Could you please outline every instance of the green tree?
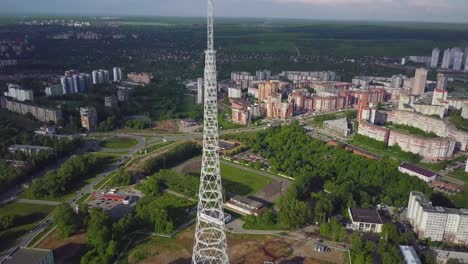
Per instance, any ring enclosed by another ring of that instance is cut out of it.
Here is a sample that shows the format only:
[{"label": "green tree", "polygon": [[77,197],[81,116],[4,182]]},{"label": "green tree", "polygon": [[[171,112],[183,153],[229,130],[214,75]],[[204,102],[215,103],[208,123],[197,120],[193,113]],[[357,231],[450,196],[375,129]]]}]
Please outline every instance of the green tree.
[{"label": "green tree", "polygon": [[311,216],[311,212],[307,204],[304,202],[297,200],[293,192],[288,191],[288,193],[281,198],[279,204],[280,209],[279,214],[279,218],[282,223],[287,226],[291,228],[299,228],[303,226],[307,223]]},{"label": "green tree", "polygon": [[58,205],[53,214],[54,222],[60,235],[65,238],[69,236],[77,231],[79,227],[79,221],[78,217],[73,210],[68,204],[64,203],[59,205]]},{"label": "green tree", "polygon": [[108,215],[101,209],[93,208],[90,213],[90,219],[88,229],[88,240],[91,245],[93,245],[97,252],[100,257],[105,256],[109,243],[112,237],[112,231],[110,225],[111,225],[111,221]]}]

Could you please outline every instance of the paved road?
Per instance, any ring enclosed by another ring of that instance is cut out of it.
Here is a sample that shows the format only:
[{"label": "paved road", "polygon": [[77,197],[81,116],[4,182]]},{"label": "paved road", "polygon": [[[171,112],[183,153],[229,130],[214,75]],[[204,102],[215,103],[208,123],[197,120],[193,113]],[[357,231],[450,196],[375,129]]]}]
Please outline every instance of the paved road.
[{"label": "paved road", "polygon": [[[132,155],[138,152],[144,148],[145,144],[145,139],[140,137],[131,135],[130,137],[134,138],[139,140],[139,144],[133,148],[128,154],[115,163],[112,164],[105,169],[104,172],[95,177],[92,182],[78,190],[75,196],[66,202],[72,206],[76,205],[76,201],[87,193],[94,192],[93,187],[97,184],[112,172],[124,164],[125,160],[127,159],[127,155]],[[41,221],[39,225],[32,230],[17,241],[13,247],[6,251],[5,250],[7,256],[18,247],[27,247],[36,236],[47,228],[53,221],[51,214]],[[52,203],[48,201],[43,201],[42,205],[43,204]],[[34,201],[34,203],[38,203],[38,201],[32,200],[22,200],[25,201]]]},{"label": "paved road", "polygon": [[41,200],[23,199],[17,199],[16,202],[21,203],[31,204],[46,205],[56,206],[60,204],[60,202],[52,201]]},{"label": "paved road", "polygon": [[[58,160],[54,163],[35,173],[31,175],[27,179],[6,191],[2,192],[0,195],[0,204],[11,201],[18,193],[22,191],[22,189],[18,187],[24,184],[30,184],[33,180],[44,176],[48,171],[56,169],[63,163],[71,157],[67,156]],[[92,142],[86,141],[84,145],[80,148],[74,152],[74,155],[80,155],[84,153],[89,149],[94,149],[95,145]]]}]

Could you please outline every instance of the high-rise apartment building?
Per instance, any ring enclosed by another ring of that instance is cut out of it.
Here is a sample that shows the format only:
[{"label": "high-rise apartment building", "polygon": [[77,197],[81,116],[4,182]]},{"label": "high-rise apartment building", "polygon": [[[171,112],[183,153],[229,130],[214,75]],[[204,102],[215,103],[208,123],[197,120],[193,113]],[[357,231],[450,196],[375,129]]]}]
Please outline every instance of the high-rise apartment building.
[{"label": "high-rise apartment building", "polygon": [[263,102],[268,99],[271,95],[276,95],[276,94],[279,90],[280,86],[280,82],[268,81],[266,82],[262,82],[258,84],[258,98],[259,102]]},{"label": "high-rise apartment building", "polygon": [[412,95],[420,95],[424,94],[427,80],[428,70],[424,68],[420,68],[416,70],[414,85],[413,86],[411,92]]},{"label": "high-rise apartment building", "polygon": [[466,47],[464,51],[464,70],[467,71],[468,71],[468,47]]},{"label": "high-rise apartment building", "polygon": [[63,94],[63,86],[60,84],[56,84],[58,85],[53,85],[45,88],[45,92],[46,96],[50,97],[57,96],[62,96]]},{"label": "high-rise apartment building", "polygon": [[431,68],[437,68],[439,60],[440,53],[440,49],[436,48],[434,50],[433,48],[432,55],[430,65]]},{"label": "high-rise apartment building", "polygon": [[94,70],[92,73],[92,80],[93,84],[98,84],[109,83],[110,81],[110,75],[108,70],[100,69],[98,70]]},{"label": "high-rise apartment building", "polygon": [[256,80],[261,81],[266,81],[270,80],[271,76],[271,72],[267,70],[259,70],[257,71],[256,72]]},{"label": "high-rise apartment building", "polygon": [[151,83],[154,77],[151,73],[139,73],[131,72],[133,73],[128,73],[127,78],[129,81],[137,83],[146,85]]},{"label": "high-rise apartment building", "polygon": [[446,75],[442,74],[438,74],[437,77],[437,84],[436,89],[442,90],[446,90],[447,85],[448,81],[448,79]]},{"label": "high-rise apartment building", "polygon": [[4,94],[5,96],[10,97],[18,101],[22,101],[20,102],[27,101],[34,101],[34,97],[33,92],[32,90],[25,89],[22,87],[16,84],[8,84],[8,92],[5,92]]},{"label": "high-rise apartment building", "polygon": [[81,107],[80,110],[81,121],[82,127],[88,129],[86,130],[90,131],[94,130],[97,126],[97,121],[98,123],[97,116],[97,112],[95,108],[91,107]]},{"label": "high-rise apartment building", "polygon": [[114,67],[113,70],[113,81],[116,82],[122,81],[123,72],[121,68],[119,67]]},{"label": "high-rise apartment building", "polygon": [[407,216],[408,219],[419,238],[428,238],[434,241],[442,241],[465,245],[468,245],[468,209],[456,209],[440,207],[434,207],[428,198],[422,192],[411,192],[408,205]]},{"label": "high-rise apartment building", "polygon": [[64,76],[61,77],[61,81],[62,89],[63,94],[71,94],[84,92],[91,88],[92,83],[91,76],[90,74],[80,73],[78,71],[74,70],[69,70],[71,71],[66,71]]},{"label": "high-rise apartment building", "polygon": [[443,69],[449,69],[451,64],[451,49],[446,49],[444,52],[444,54],[441,67]]},{"label": "high-rise apartment building", "polygon": [[453,70],[457,70],[458,71],[462,69],[463,59],[464,54],[460,48],[453,48],[451,51],[451,61],[453,66]]}]

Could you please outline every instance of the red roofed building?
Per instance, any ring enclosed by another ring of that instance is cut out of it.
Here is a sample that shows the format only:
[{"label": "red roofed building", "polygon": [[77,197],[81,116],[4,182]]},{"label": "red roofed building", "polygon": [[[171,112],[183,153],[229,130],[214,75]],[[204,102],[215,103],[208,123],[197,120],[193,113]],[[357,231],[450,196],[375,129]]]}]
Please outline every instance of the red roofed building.
[{"label": "red roofed building", "polygon": [[131,197],[123,195],[109,194],[104,194],[101,198],[106,200],[120,202],[127,205],[130,204],[131,198]]}]

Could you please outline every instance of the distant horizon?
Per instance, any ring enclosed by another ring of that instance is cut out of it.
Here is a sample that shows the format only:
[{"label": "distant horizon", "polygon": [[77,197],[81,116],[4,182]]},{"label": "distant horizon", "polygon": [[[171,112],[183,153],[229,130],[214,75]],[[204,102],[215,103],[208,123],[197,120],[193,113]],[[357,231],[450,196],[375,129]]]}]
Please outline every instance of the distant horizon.
[{"label": "distant horizon", "polygon": [[[433,23],[438,24],[464,24],[468,25],[468,21],[444,21],[432,20],[434,21],[426,20],[400,20],[382,19],[378,20],[351,18],[344,19],[326,18],[310,18],[276,17],[265,17],[243,16],[227,16],[219,15],[215,17],[220,19],[253,20],[279,20],[277,21],[285,20],[294,21],[341,22],[354,22],[369,23],[373,22],[390,23],[414,23],[429,24]],[[94,14],[86,13],[39,13],[41,12],[34,13],[28,12],[6,13],[0,12],[0,17],[52,17],[64,17],[68,16],[72,18],[74,17],[93,18],[102,18],[106,17],[113,18],[150,18],[154,19],[161,18],[175,18],[198,19],[204,20],[206,17],[202,15],[158,15],[136,14],[126,14],[92,13]]]},{"label": "distant horizon", "polygon": [[[309,20],[357,21],[421,22],[436,23],[468,23],[468,1],[462,0],[326,0],[215,0],[215,13],[217,17],[236,18],[292,19]],[[78,1],[70,0],[16,0],[3,2],[1,13],[15,15],[100,16],[173,17],[203,17],[206,12],[206,0],[82,0]]]}]

